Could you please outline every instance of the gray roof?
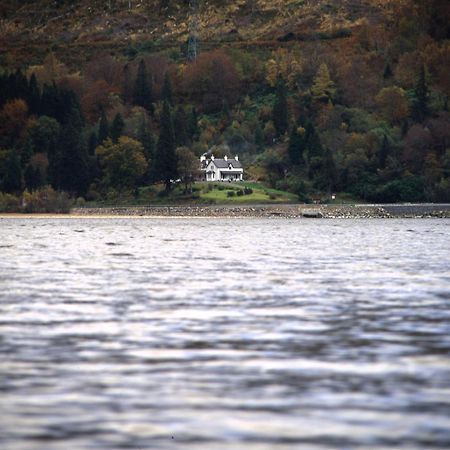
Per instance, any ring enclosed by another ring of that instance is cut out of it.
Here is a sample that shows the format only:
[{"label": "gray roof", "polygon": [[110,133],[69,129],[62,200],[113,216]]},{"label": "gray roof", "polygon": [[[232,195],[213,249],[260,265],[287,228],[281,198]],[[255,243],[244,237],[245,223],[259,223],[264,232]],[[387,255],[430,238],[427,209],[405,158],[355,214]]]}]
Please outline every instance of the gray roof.
[{"label": "gray roof", "polygon": [[229,160],[215,158],[212,162],[219,168],[228,168],[230,163],[232,166],[232,168],[237,169],[241,169],[242,165],[240,161],[237,161],[233,158],[227,159]]}]

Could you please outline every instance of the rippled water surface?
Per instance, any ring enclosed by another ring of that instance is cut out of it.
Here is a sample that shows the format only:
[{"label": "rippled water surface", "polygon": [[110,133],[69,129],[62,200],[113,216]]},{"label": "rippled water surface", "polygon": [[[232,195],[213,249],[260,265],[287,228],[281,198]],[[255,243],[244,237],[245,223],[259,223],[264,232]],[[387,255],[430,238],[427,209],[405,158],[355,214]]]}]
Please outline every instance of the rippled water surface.
[{"label": "rippled water surface", "polygon": [[449,220],[336,220],[238,219],[0,219],[0,446],[1,450],[156,449],[216,449],[367,448],[448,448],[450,444],[450,226]]}]

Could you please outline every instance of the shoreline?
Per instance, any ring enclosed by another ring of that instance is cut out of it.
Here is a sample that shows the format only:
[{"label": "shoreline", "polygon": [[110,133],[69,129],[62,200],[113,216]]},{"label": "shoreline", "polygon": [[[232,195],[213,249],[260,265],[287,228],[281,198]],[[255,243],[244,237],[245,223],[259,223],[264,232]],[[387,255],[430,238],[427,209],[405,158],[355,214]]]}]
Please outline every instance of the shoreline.
[{"label": "shoreline", "polygon": [[322,218],[326,219],[409,218],[450,218],[450,204],[372,204],[342,205],[273,204],[269,205],[215,205],[201,206],[197,205],[181,206],[140,206],[108,207],[93,208],[89,207],[81,208],[72,208],[69,213],[0,213],[0,218],[99,218],[170,218],[219,218],[223,217],[234,218],[264,217],[269,218]]},{"label": "shoreline", "polygon": [[228,217],[232,218],[247,217],[315,218],[333,219],[350,218],[450,218],[450,204],[404,204],[366,205],[362,204],[354,205],[319,205],[297,204],[273,204],[271,205],[217,205],[199,206],[195,205],[187,206],[150,206],[128,207],[86,208],[73,208],[70,214],[79,217],[87,216],[136,217],[159,217],[200,218]]}]

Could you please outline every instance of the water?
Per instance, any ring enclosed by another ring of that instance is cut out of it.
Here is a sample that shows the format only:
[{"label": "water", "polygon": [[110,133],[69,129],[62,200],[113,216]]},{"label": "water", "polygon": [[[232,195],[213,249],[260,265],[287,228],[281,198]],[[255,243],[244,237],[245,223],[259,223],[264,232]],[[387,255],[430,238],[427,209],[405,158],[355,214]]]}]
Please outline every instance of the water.
[{"label": "water", "polygon": [[450,444],[450,245],[449,220],[335,220],[239,219],[41,219],[0,219],[0,446],[1,450],[156,449],[315,449],[448,448]]}]

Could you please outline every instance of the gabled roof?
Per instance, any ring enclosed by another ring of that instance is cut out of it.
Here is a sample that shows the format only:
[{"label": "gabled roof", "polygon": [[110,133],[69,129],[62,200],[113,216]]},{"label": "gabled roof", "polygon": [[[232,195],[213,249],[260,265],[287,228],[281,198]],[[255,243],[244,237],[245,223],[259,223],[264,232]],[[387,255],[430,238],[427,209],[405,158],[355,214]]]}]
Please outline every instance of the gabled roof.
[{"label": "gabled roof", "polygon": [[213,163],[219,168],[222,169],[227,169],[231,163],[232,168],[236,169],[240,169],[243,167],[242,166],[241,162],[234,159],[227,159],[229,160],[215,158],[212,162]]}]

